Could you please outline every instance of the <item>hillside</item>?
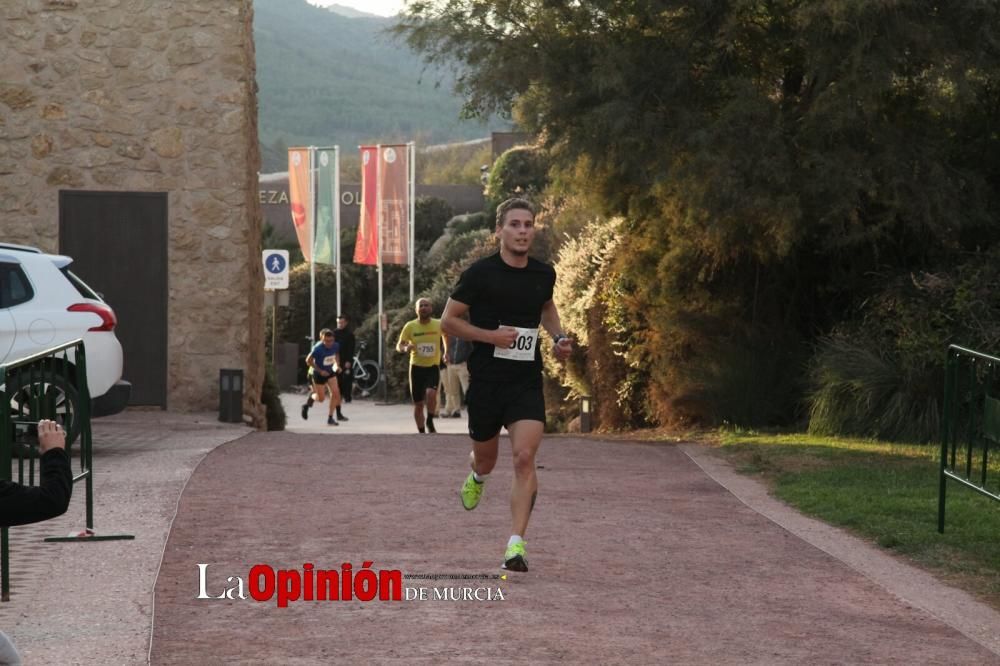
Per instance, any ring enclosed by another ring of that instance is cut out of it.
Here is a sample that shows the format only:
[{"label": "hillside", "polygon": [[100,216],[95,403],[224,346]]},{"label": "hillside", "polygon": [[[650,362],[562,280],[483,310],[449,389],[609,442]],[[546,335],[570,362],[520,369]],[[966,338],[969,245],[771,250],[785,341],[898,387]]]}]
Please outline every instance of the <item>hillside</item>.
[{"label": "hillside", "polygon": [[286,146],[339,144],[345,152],[362,143],[416,140],[421,145],[485,137],[491,129],[506,129],[506,124],[464,121],[459,118],[461,100],[452,91],[452,78],[448,72],[426,69],[420,58],[386,32],[394,19],[368,16],[351,17],[310,5],[304,0],[255,0],[254,31],[256,46],[260,138],[265,172],[287,169]]}]

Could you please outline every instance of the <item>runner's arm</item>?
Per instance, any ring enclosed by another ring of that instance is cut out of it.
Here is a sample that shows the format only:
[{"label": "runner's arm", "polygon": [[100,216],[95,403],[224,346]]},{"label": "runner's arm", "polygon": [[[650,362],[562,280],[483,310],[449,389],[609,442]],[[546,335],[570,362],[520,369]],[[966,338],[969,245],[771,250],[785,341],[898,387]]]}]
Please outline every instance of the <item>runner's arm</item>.
[{"label": "runner's arm", "polygon": [[570,337],[566,335],[562,328],[558,311],[554,301],[550,299],[542,306],[541,324],[552,337],[554,342],[553,351],[557,359],[561,361],[567,359],[572,351],[572,341]]},{"label": "runner's arm", "polygon": [[396,350],[401,353],[408,353],[411,349],[410,344],[409,337],[407,333],[407,329],[404,324],[404,327],[397,342]]},{"label": "runner's arm", "polygon": [[516,330],[510,327],[502,327],[492,330],[476,327],[463,317],[469,312],[469,305],[449,298],[446,304],[442,318],[442,330],[447,334],[453,335],[467,341],[478,341],[501,347],[509,347],[516,338]]},{"label": "runner's arm", "polygon": [[554,301],[550,299],[542,306],[541,323],[544,328],[554,339],[565,334],[562,328],[559,314]]}]

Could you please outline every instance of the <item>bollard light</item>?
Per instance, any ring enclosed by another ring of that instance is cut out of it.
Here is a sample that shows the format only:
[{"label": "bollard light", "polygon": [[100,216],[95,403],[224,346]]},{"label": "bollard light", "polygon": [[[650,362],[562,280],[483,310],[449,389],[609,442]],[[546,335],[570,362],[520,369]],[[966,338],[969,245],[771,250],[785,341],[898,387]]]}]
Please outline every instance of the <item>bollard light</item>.
[{"label": "bollard light", "polygon": [[580,401],[580,429],[581,433],[587,433],[591,432],[591,409],[592,405],[590,396],[581,396]]},{"label": "bollard light", "polygon": [[243,375],[243,371],[239,369],[220,369],[220,380],[219,393],[220,397],[219,420],[228,423],[242,423]]}]

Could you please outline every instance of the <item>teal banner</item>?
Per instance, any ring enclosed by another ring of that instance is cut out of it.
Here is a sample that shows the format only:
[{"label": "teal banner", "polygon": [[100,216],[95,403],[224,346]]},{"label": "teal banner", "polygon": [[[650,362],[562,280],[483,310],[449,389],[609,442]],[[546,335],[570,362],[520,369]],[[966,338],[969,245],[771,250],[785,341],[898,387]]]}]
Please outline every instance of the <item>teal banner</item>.
[{"label": "teal banner", "polygon": [[334,217],[339,196],[336,181],[337,151],[333,148],[317,148],[316,153],[316,162],[318,178],[314,262],[339,266],[339,242]]}]

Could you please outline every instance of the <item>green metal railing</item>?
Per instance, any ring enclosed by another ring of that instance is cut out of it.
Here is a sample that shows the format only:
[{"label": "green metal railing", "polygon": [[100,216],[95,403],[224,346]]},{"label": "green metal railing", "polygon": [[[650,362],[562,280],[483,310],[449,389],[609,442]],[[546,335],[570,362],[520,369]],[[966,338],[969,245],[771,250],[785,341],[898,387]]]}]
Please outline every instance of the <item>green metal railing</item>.
[{"label": "green metal railing", "polygon": [[951,344],[947,353],[944,406],[943,410],[939,488],[938,531],[944,533],[947,480],[950,479],[996,501],[1000,501],[1000,458],[995,457],[1000,448],[1000,359]]},{"label": "green metal railing", "polygon": [[[39,419],[50,419],[59,422],[67,433],[67,452],[75,439],[78,443],[80,472],[73,477],[74,487],[81,480],[85,482],[86,528],[81,537],[93,535],[93,505],[92,443],[90,417],[90,398],[86,378],[86,357],[82,339],[0,366],[0,479],[33,486],[39,481],[40,469],[37,438],[31,435],[32,428],[36,432]],[[10,556],[8,528],[0,528],[0,589],[2,601],[10,601]],[[70,540],[78,537],[64,537],[57,540]]]}]

